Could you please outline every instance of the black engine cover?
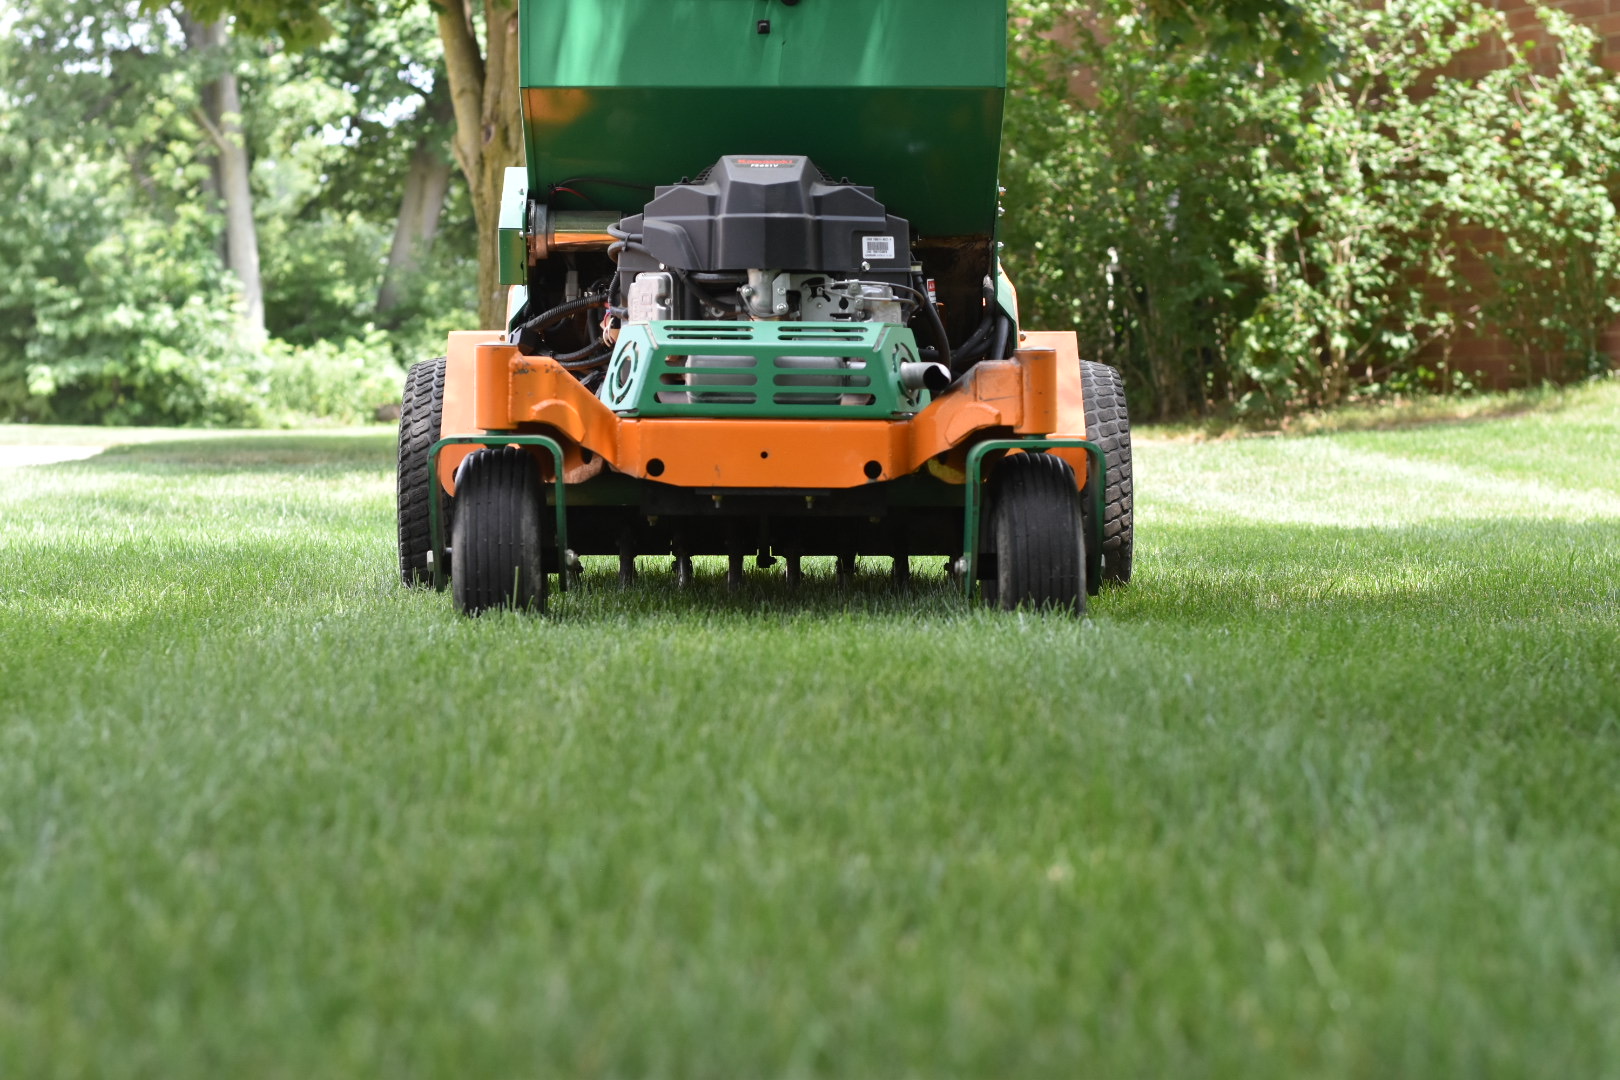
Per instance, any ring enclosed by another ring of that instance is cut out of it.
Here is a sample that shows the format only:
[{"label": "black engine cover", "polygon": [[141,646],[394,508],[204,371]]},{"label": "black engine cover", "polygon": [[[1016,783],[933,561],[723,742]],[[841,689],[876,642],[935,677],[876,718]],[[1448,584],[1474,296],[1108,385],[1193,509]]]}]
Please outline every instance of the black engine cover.
[{"label": "black engine cover", "polygon": [[725,156],[695,182],[659,187],[641,216],[624,219],[623,229],[643,235],[643,245],[657,261],[682,270],[715,272],[765,268],[853,273],[863,270],[909,270],[912,263],[909,222],[887,214],[870,187],[831,183],[806,156]]}]

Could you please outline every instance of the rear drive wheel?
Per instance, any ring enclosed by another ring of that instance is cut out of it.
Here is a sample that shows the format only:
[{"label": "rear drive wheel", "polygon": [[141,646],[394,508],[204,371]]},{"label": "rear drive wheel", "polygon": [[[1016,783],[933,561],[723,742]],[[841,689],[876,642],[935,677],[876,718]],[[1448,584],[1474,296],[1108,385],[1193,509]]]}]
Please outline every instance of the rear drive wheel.
[{"label": "rear drive wheel", "polygon": [[[429,451],[440,436],[446,361],[443,357],[420,362],[412,366],[405,382],[400,419],[397,453],[397,516],[401,580],[406,586],[431,583],[433,575],[429,559],[431,544],[429,513],[430,485],[439,483],[430,473]],[[453,500],[440,488],[441,522],[449,523]]]},{"label": "rear drive wheel", "polygon": [[452,591],[456,608],[469,616],[500,607],[544,612],[547,589],[542,560],[544,515],[539,476],[534,459],[520,448],[506,447],[479,451],[466,459],[457,476],[457,511],[452,532],[453,567]]},{"label": "rear drive wheel", "polygon": [[1084,537],[1082,533],[1077,486],[1072,468],[1064,460],[1045,453],[1024,453],[1004,457],[990,478],[989,530],[995,547],[995,580],[985,582],[986,600],[1006,610],[1054,608],[1083,614],[1086,603]]},{"label": "rear drive wheel", "polygon": [[[1085,408],[1087,438],[1101,446],[1104,459],[1101,581],[1090,582],[1090,592],[1095,595],[1104,581],[1125,585],[1132,576],[1134,534],[1132,456],[1129,417],[1121,376],[1115,368],[1097,362],[1081,361],[1081,377]],[[1088,489],[1082,501],[1087,543],[1093,534],[1094,497]]]}]

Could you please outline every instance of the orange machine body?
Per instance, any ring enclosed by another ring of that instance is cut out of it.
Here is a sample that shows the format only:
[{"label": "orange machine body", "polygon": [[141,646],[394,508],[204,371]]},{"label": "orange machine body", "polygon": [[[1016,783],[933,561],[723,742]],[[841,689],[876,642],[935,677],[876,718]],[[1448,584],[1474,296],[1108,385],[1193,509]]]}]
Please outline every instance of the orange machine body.
[{"label": "orange machine body", "polygon": [[[558,438],[565,449],[564,482],[583,483],[609,469],[628,476],[701,490],[843,490],[896,479],[925,470],[950,483],[963,483],[962,465],[968,444],[980,437],[1019,435],[1086,436],[1077,342],[1073,332],[1027,332],[1011,360],[982,362],[920,412],[908,418],[839,420],[696,418],[638,418],[615,414],[553,359],[523,356],[496,331],[470,331],[450,335],[440,437],[541,432]],[[453,495],[457,468],[476,447],[449,446],[438,459],[439,480]],[[1084,451],[1052,450],[1073,464],[1080,485],[1088,473]]]}]

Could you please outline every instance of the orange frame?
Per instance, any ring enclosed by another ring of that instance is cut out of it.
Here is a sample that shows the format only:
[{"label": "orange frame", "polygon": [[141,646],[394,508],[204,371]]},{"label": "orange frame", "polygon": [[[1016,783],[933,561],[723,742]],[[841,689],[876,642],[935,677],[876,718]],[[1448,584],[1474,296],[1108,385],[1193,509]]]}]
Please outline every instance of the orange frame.
[{"label": "orange frame", "polygon": [[[640,419],[617,415],[549,357],[524,357],[496,331],[469,331],[450,334],[440,438],[510,432],[554,434],[565,449],[564,482],[584,482],[608,467],[625,474],[680,486],[708,489],[845,489],[899,478],[926,468],[949,483],[964,483],[962,467],[967,446],[978,437],[1028,435],[1085,437],[1085,419],[1076,336],[1071,332],[1027,332],[1012,360],[980,362],[957,384],[912,418],[888,420],[717,419],[674,418]],[[453,495],[456,469],[476,446],[446,446],[438,462],[439,479]],[[1089,466],[1084,450],[1051,450],[1071,463],[1082,486]]]}]

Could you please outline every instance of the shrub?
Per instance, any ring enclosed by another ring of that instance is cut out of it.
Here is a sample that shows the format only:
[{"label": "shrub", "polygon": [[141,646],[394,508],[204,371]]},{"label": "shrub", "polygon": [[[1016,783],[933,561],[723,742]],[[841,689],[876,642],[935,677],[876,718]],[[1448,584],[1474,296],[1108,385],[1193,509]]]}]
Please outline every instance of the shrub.
[{"label": "shrub", "polygon": [[[1544,32],[1558,48],[1548,73],[1539,73],[1518,45],[1507,68],[1476,80],[1447,74],[1456,57],[1497,35],[1514,44],[1502,14],[1475,0],[1304,0],[1296,7],[1332,49],[1325,65],[1275,63],[1287,41],[1262,49],[1223,49],[1216,33],[1196,48],[1167,36],[1134,0],[1113,0],[1091,22],[1074,19],[1066,5],[1020,0],[1011,47],[1012,95],[1004,173],[1009,190],[1008,265],[1035,320],[1077,328],[1085,354],[1123,367],[1146,412],[1268,411],[1337,402],[1390,388],[1455,387],[1424,363],[1425,349],[1444,346],[1473,312],[1526,349],[1557,355],[1551,370],[1592,369],[1600,332],[1619,309],[1620,237],[1613,206],[1620,169],[1620,121],[1614,77],[1592,62],[1592,37],[1556,11],[1543,11]],[[1481,293],[1457,268],[1470,248],[1492,268],[1492,286]]]}]

